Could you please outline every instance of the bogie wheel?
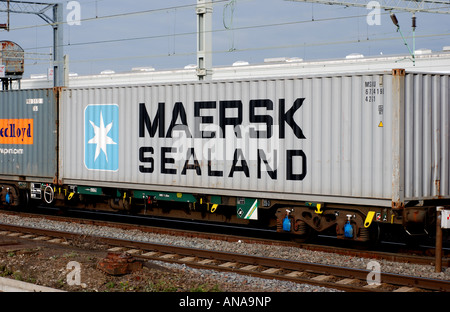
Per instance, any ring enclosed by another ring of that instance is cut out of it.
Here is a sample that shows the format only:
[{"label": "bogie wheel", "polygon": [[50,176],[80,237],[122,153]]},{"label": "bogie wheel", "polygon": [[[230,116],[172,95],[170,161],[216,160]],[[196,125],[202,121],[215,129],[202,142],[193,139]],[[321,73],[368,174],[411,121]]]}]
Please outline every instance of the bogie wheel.
[{"label": "bogie wheel", "polygon": [[310,227],[308,225],[305,230],[305,233],[301,235],[297,235],[293,234],[291,237],[291,239],[292,241],[300,244],[303,243],[309,242],[313,240],[317,237],[318,234],[319,233]]}]

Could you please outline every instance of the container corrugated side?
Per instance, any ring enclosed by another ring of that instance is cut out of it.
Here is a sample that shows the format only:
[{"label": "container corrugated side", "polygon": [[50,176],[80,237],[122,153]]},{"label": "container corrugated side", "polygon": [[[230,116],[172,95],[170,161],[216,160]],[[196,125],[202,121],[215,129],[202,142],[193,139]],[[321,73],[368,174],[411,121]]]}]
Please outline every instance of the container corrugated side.
[{"label": "container corrugated side", "polygon": [[450,120],[450,90],[449,75],[429,74],[407,74],[405,80],[405,179],[405,198],[409,200],[416,200],[446,198],[450,198],[450,140],[449,136],[450,132],[449,126]]},{"label": "container corrugated side", "polygon": [[0,92],[0,174],[3,179],[24,180],[31,180],[36,181],[40,179],[51,182],[57,175],[57,112],[56,99],[53,89],[37,89],[35,90],[24,90],[4,91]]},{"label": "container corrugated side", "polygon": [[[141,86],[65,89],[62,94],[61,105],[60,177],[65,183],[86,184],[154,190],[216,194],[297,200],[309,200],[390,206],[392,195],[392,76],[390,72],[302,78],[230,81]],[[184,140],[168,137],[171,124],[187,124],[189,130],[182,132],[194,137]],[[240,124],[236,129],[226,124]],[[260,138],[255,138],[258,128]],[[210,139],[210,131],[216,136]],[[225,135],[221,134],[221,129],[225,129]]]}]

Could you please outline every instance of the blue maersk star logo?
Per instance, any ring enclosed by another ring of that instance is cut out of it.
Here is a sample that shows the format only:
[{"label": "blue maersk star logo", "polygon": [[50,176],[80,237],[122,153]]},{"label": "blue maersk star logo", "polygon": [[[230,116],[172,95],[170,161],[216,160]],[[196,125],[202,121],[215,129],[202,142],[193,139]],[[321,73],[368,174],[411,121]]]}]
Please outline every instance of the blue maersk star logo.
[{"label": "blue maersk star logo", "polygon": [[117,171],[119,167],[119,109],[117,105],[88,105],[85,110],[85,164],[88,170],[113,171]]},{"label": "blue maersk star logo", "polygon": [[110,137],[108,135],[113,125],[113,121],[105,127],[102,112],[100,114],[100,125],[96,126],[91,120],[90,122],[94,130],[95,134],[94,138],[92,138],[87,144],[96,144],[95,161],[97,160],[101,150],[105,154],[106,160],[108,163],[107,149],[107,145],[116,145],[117,143]]}]

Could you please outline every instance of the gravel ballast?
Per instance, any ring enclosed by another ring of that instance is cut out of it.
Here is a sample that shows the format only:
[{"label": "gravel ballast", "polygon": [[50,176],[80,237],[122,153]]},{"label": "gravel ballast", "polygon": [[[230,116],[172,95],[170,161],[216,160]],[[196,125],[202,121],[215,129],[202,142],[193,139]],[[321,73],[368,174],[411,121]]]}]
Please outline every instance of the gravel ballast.
[{"label": "gravel ballast", "polygon": [[[162,244],[167,244],[195,248],[216,250],[267,257],[295,260],[323,264],[329,264],[360,269],[367,269],[368,264],[372,259],[341,255],[331,253],[312,251],[294,247],[279,246],[259,244],[249,244],[244,241],[236,242],[231,242],[194,238],[148,233],[137,230],[126,230],[118,228],[56,221],[40,218],[26,218],[5,214],[0,214],[0,222],[6,224],[71,232],[83,235],[91,235]],[[169,264],[160,262],[158,265],[173,269],[181,270],[198,275],[202,278],[224,280],[239,287],[250,284],[255,291],[281,292],[314,292],[337,291],[332,289],[288,282],[268,280],[230,273],[194,269],[183,265]],[[381,272],[450,280],[450,270],[445,267],[441,273],[436,273],[433,265],[420,265],[377,260],[380,264]]]}]

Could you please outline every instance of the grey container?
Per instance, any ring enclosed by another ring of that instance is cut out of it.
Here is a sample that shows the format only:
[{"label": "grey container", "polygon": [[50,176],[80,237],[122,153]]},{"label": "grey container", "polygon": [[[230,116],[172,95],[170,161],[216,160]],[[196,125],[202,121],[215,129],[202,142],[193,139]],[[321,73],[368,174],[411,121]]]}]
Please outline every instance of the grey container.
[{"label": "grey container", "polygon": [[395,71],[347,75],[297,77],[280,79],[256,79],[122,87],[65,88],[61,97],[60,178],[67,184],[91,185],[148,190],[214,194],[245,197],[401,207],[409,200],[450,198],[449,171],[449,76],[436,74],[407,74],[402,70]]},{"label": "grey container", "polygon": [[20,90],[0,92],[0,174],[2,179],[41,182],[52,182],[57,176],[57,120],[58,116],[57,109],[57,100],[53,89],[37,89],[35,90]]}]

